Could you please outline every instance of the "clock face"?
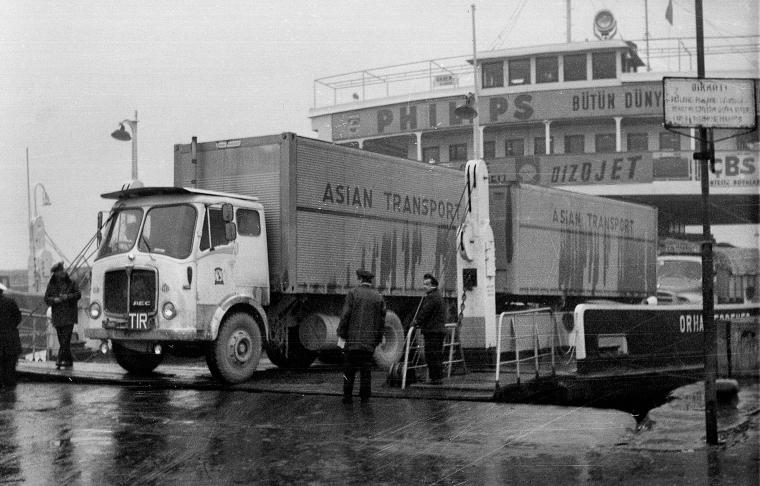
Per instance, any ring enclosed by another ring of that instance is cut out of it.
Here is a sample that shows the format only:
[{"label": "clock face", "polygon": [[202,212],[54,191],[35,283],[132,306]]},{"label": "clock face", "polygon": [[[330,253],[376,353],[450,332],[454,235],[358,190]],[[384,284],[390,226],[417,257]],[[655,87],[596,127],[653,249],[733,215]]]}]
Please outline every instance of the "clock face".
[{"label": "clock face", "polygon": [[525,183],[538,183],[539,181],[538,171],[536,165],[533,163],[524,163],[519,167],[518,172],[518,178],[520,182]]}]

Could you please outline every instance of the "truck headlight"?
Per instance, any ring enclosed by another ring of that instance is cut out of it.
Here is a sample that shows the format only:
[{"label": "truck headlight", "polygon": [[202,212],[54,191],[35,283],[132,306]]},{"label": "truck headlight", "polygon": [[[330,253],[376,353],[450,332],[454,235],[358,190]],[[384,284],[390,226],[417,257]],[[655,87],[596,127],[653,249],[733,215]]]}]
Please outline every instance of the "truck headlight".
[{"label": "truck headlight", "polygon": [[162,309],[162,314],[165,319],[170,320],[174,318],[177,314],[176,309],[173,303],[171,302],[167,302],[163,304]]},{"label": "truck headlight", "polygon": [[89,315],[91,319],[97,319],[100,317],[101,313],[101,307],[99,303],[97,302],[92,302],[89,307],[88,310]]}]

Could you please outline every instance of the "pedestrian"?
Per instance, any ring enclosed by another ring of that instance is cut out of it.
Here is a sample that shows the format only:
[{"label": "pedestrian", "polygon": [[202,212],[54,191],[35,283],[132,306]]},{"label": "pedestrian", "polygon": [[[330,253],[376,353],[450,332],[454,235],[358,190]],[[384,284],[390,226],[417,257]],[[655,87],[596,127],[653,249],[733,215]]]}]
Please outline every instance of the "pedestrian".
[{"label": "pedestrian", "polygon": [[72,367],[73,361],[70,347],[73,330],[73,326],[77,323],[78,315],[77,301],[81,298],[81,293],[76,283],[70,277],[64,268],[63,262],[58,262],[51,269],[52,275],[47,287],[44,298],[46,304],[51,307],[52,323],[56,330],[59,343],[59,350],[56,362],[56,368]]},{"label": "pedestrian", "polygon": [[15,300],[5,295],[7,287],[0,282],[0,388],[5,389],[11,389],[15,387],[16,383],[16,366],[18,357],[21,353],[21,344],[18,330],[18,326],[21,321],[21,313]]},{"label": "pedestrian", "polygon": [[360,398],[362,403],[366,403],[371,395],[371,371],[374,350],[380,343],[382,339],[385,319],[385,302],[380,293],[372,287],[373,273],[360,268],[356,272],[360,284],[347,294],[337,332],[338,337],[344,340],[343,403],[348,404],[352,402],[353,389],[357,368],[360,372]]},{"label": "pedestrian", "polygon": [[424,348],[425,360],[428,370],[428,384],[440,385],[442,377],[442,366],[443,344],[445,333],[445,321],[446,311],[444,301],[438,289],[438,281],[432,274],[426,273],[423,277],[423,286],[426,292],[412,325],[421,329],[424,339]]}]

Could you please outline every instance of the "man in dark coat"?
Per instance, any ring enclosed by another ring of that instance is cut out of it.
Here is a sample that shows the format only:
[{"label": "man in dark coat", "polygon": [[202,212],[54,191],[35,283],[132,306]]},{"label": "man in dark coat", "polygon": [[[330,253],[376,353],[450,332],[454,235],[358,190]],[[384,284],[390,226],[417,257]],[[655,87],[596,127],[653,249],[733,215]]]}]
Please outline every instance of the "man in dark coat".
[{"label": "man in dark coat", "polygon": [[442,372],[442,362],[443,342],[445,334],[445,317],[446,313],[444,301],[438,289],[438,281],[432,274],[428,273],[423,276],[423,286],[426,292],[412,325],[421,329],[424,339],[424,347],[425,359],[428,369],[428,384],[441,384]]},{"label": "man in dark coat", "polygon": [[18,326],[21,321],[21,313],[15,301],[4,294],[7,289],[3,284],[0,284],[0,388],[9,389],[15,387],[16,383],[16,378],[15,373],[18,357],[21,352],[21,344],[18,330]]},{"label": "man in dark coat", "polygon": [[81,293],[76,283],[69,276],[60,261],[51,268],[52,275],[47,287],[44,298],[45,302],[51,307],[52,317],[52,325],[56,328],[59,344],[59,350],[56,363],[57,368],[64,367],[71,367],[73,360],[70,347],[73,327],[77,322],[78,316],[77,302],[81,297]]},{"label": "man in dark coat", "polygon": [[371,395],[371,371],[374,350],[380,344],[382,339],[386,312],[384,299],[379,292],[372,287],[373,273],[361,269],[356,272],[361,284],[350,291],[347,295],[337,332],[338,336],[345,341],[344,350],[344,367],[343,404],[351,403],[356,371],[360,369],[360,396],[362,404],[367,402]]}]

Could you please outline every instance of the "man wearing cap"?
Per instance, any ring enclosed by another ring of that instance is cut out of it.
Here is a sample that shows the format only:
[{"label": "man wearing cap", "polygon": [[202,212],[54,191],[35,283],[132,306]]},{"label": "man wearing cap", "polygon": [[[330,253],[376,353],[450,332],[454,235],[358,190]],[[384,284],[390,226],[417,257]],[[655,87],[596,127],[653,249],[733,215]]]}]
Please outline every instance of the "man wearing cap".
[{"label": "man wearing cap", "polygon": [[21,313],[15,301],[11,298],[6,296],[7,287],[0,282],[0,388],[7,389],[15,387],[16,383],[16,379],[15,372],[19,354],[21,353],[21,344],[18,330],[18,326],[21,321]]},{"label": "man wearing cap", "polygon": [[351,404],[356,371],[360,369],[360,397],[362,403],[366,403],[371,395],[371,371],[374,350],[380,343],[382,339],[385,317],[385,302],[380,293],[372,287],[373,273],[360,268],[356,273],[360,282],[359,286],[351,290],[347,295],[337,331],[337,335],[345,341],[344,349],[343,396],[343,404]]},{"label": "man wearing cap", "polygon": [[442,361],[443,343],[445,332],[445,319],[446,311],[443,299],[438,289],[438,281],[432,274],[426,273],[423,277],[423,286],[426,292],[412,325],[421,329],[424,337],[424,347],[425,359],[428,369],[428,383],[436,385],[441,384],[442,372]]},{"label": "man wearing cap", "polygon": [[56,367],[71,367],[73,360],[70,347],[73,327],[77,322],[78,316],[77,302],[81,297],[81,293],[76,283],[69,276],[65,270],[62,262],[58,262],[51,269],[52,275],[47,287],[44,298],[45,302],[51,307],[52,323],[56,330],[59,343],[59,350],[56,362]]}]

